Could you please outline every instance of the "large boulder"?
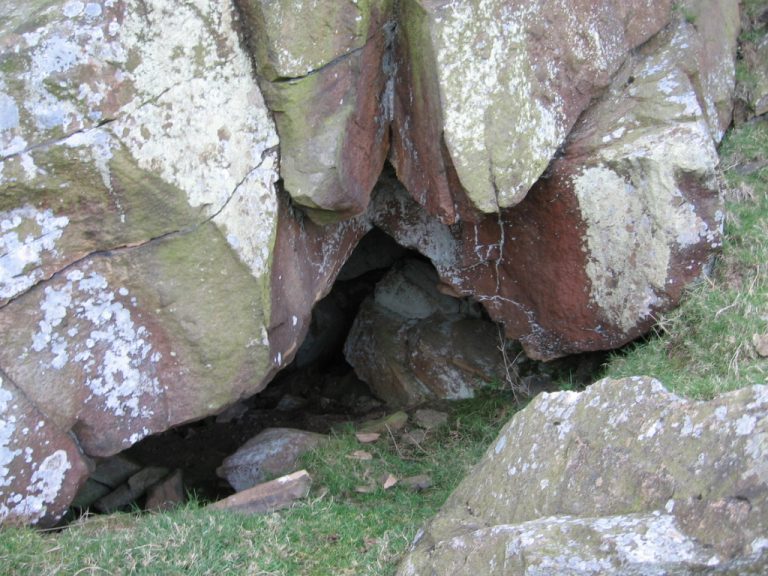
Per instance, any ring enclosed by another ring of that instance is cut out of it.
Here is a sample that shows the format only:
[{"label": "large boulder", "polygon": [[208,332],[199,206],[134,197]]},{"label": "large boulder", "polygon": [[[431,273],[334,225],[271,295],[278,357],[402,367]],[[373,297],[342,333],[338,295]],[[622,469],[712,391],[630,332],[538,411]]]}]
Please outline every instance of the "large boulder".
[{"label": "large boulder", "polygon": [[407,0],[398,5],[402,40],[397,46],[398,78],[396,89],[392,155],[399,177],[416,200],[444,221],[453,224],[459,217],[472,219],[473,212],[494,213],[519,203],[544,171],[581,113],[610,83],[612,77],[632,50],[647,40],[669,22],[672,1],[612,0],[573,3],[562,0],[481,0],[438,2]]},{"label": "large boulder", "polygon": [[[46,524],[55,521],[83,478],[81,458],[114,454],[151,433],[215,412],[236,398],[258,390],[271,366],[268,341],[271,253],[277,225],[277,135],[233,25],[233,9],[225,4],[182,5],[163,0],[89,2],[54,0],[43,2],[5,2],[0,8],[2,78],[0,92],[0,367],[23,400],[3,409],[3,488],[0,505],[25,521]],[[48,483],[42,505],[29,504],[40,476],[55,454],[62,478]],[[29,419],[46,423],[46,439],[17,424]]]},{"label": "large boulder", "polygon": [[460,399],[472,397],[476,389],[505,377],[504,359],[499,346],[504,344],[496,326],[482,317],[475,304],[438,292],[439,279],[433,267],[422,260],[406,259],[396,266],[377,284],[374,296],[363,303],[347,338],[344,348],[345,357],[361,379],[368,383],[374,393],[391,405],[412,406],[429,399]]},{"label": "large boulder", "polygon": [[686,401],[668,392],[657,380],[637,377],[617,381],[605,379],[581,393],[561,392],[540,395],[508,423],[478,465],[459,486],[427,528],[419,534],[398,572],[402,576],[420,574],[505,574],[532,573],[585,574],[757,574],[768,569],[768,467],[768,387],[756,386],[725,394],[709,402]]},{"label": "large boulder", "polygon": [[722,212],[715,145],[730,117],[727,95],[733,92],[733,66],[724,70],[706,66],[706,62],[734,60],[736,26],[726,27],[726,41],[710,42],[698,31],[713,21],[733,22],[736,14],[733,5],[714,1],[705,3],[696,27],[680,15],[672,26],[644,45],[613,77],[609,89],[579,118],[565,145],[520,204],[477,220],[448,226],[423,211],[393,182],[383,183],[374,214],[375,223],[404,245],[417,249],[433,261],[441,277],[458,295],[471,295],[484,305],[492,318],[504,324],[507,337],[520,339],[530,357],[546,360],[571,353],[612,348],[632,340],[649,329],[656,314],[677,304],[685,286],[700,275],[709,257],[721,244]]},{"label": "large boulder", "polygon": [[245,21],[250,48],[269,107],[274,112],[281,143],[281,174],[286,189],[294,201],[305,208],[312,217],[320,222],[339,220],[365,211],[373,188],[382,168],[389,146],[389,125],[391,113],[386,92],[391,89],[391,71],[386,63],[394,37],[394,26],[391,20],[391,0],[328,0],[295,4],[293,0],[236,0]]}]

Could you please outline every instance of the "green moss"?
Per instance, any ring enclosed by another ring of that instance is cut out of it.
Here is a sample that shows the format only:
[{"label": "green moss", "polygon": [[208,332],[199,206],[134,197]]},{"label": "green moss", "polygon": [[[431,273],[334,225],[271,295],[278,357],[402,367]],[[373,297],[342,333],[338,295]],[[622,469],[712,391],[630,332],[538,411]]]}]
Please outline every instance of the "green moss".
[{"label": "green moss", "polygon": [[189,343],[180,360],[195,377],[189,381],[203,383],[204,388],[198,391],[186,390],[191,396],[209,399],[209,410],[224,406],[250,387],[254,387],[269,368],[268,350],[262,345],[253,346],[253,342],[260,342],[262,330],[269,322],[262,307],[264,284],[255,279],[234,253],[218,228],[213,223],[207,223],[189,232],[173,236],[146,247],[147,255],[137,259],[138,272],[155,294],[146,296],[156,299],[163,326],[175,336],[174,341]]}]

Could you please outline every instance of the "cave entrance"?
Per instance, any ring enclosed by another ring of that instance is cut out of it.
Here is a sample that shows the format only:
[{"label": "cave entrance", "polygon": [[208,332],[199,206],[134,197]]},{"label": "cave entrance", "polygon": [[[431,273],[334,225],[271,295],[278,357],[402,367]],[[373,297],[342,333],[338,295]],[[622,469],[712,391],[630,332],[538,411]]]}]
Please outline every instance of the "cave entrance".
[{"label": "cave entrance", "polygon": [[[564,370],[573,375],[573,359],[544,364],[528,360],[517,342],[505,341],[498,326],[489,319],[484,309],[470,298],[456,298],[441,292],[439,275],[427,257],[401,246],[379,228],[373,228],[359,243],[340,272],[329,294],[314,306],[310,328],[292,363],[279,373],[264,390],[227,408],[222,413],[146,438],[124,452],[98,463],[95,471],[74,502],[73,515],[87,510],[104,513],[137,507],[153,509],[176,498],[182,500],[190,490],[204,500],[217,500],[235,493],[231,477],[221,472],[222,463],[255,436],[269,429],[293,429],[326,435],[336,428],[385,416],[397,409],[469,397],[488,384],[501,388],[515,386],[525,394],[558,387],[553,383]],[[583,357],[577,363],[577,384],[590,378],[598,364]],[[157,485],[163,487],[156,498]]]},{"label": "cave entrance", "polygon": [[278,373],[264,390],[227,408],[221,413],[148,437],[120,454],[97,463],[97,468],[73,503],[73,515],[87,511],[105,513],[137,507],[152,507],[150,487],[160,479],[175,476],[182,496],[191,490],[204,500],[217,500],[232,494],[234,490],[228,482],[217,475],[217,469],[225,458],[235,452],[251,438],[268,428],[293,428],[327,435],[336,427],[382,416],[391,408],[358,377],[344,356],[344,345],[362,304],[373,297],[376,286],[394,269],[405,266],[417,266],[438,277],[428,258],[401,246],[379,228],[373,228],[359,243],[341,270],[330,292],[314,306],[310,328],[292,363]]}]

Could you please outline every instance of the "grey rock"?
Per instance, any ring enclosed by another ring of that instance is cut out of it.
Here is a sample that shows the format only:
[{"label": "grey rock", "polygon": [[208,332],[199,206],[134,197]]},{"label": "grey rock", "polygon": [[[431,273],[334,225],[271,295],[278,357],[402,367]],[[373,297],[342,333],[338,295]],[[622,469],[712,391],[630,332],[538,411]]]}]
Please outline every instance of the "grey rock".
[{"label": "grey rock", "polygon": [[768,386],[754,386],[726,394],[707,402],[687,401],[669,392],[655,379],[636,377],[622,380],[602,380],[581,393],[570,392],[544,393],[510,420],[473,472],[464,480],[415,543],[398,574],[718,574],[757,573],[768,568]]},{"label": "grey rock", "polygon": [[447,413],[431,409],[418,409],[413,415],[414,420],[417,425],[427,430],[436,429],[448,423],[448,415]]},{"label": "grey rock", "polygon": [[225,459],[217,470],[217,474],[228,481],[236,491],[243,491],[274,477],[293,472],[300,456],[315,447],[326,438],[323,435],[300,430],[285,428],[269,428],[254,436],[233,454]]}]

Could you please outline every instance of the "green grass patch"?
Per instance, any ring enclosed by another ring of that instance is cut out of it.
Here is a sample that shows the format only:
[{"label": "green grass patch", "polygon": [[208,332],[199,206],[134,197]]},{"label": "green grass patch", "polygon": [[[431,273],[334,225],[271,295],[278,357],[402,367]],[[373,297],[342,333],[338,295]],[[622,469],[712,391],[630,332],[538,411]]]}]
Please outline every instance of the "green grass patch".
[{"label": "green grass patch", "polygon": [[721,162],[728,188],[726,196],[726,233],[722,252],[717,258],[712,276],[691,288],[679,308],[659,318],[655,336],[613,356],[606,367],[605,375],[613,378],[643,374],[657,377],[673,391],[692,398],[703,399],[748,385],[768,383],[768,361],[757,353],[755,338],[768,333],[768,121],[746,124],[730,132],[721,146]]},{"label": "green grass patch", "polygon": [[[449,425],[429,433],[419,445],[407,442],[401,435],[383,435],[375,444],[359,444],[351,428],[338,432],[321,448],[307,455],[304,464],[314,479],[309,498],[284,511],[258,516],[209,511],[195,501],[180,509],[162,514],[116,514],[81,520],[58,533],[12,528],[0,530],[0,573],[38,576],[60,574],[212,575],[227,574],[272,575],[368,575],[393,574],[397,562],[420,526],[433,515],[480,456],[515,410],[511,395],[496,392],[483,394],[480,398],[451,404]],[[419,493],[399,484],[384,491],[380,479],[388,474],[401,478],[427,473],[433,481],[432,487]],[[373,459],[364,461],[348,458],[357,449],[369,452]],[[371,493],[358,493],[358,487],[372,487]]]}]

